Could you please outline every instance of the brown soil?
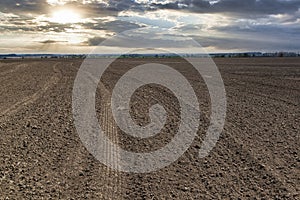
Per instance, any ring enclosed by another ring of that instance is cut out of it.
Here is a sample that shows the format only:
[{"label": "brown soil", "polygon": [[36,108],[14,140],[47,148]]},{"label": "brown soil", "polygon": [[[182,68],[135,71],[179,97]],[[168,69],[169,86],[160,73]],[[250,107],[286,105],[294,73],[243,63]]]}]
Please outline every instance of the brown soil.
[{"label": "brown soil", "polygon": [[[176,59],[159,59],[159,62],[174,67],[187,77],[198,95],[201,109],[201,123],[197,138],[187,152],[178,160],[168,167],[148,174],[136,174],[119,172],[109,169],[94,158],[82,144],[76,132],[72,114],[72,95],[73,83],[82,60],[71,59],[61,60],[5,60],[0,61],[0,177],[0,199],[135,199],[300,199],[300,172],[299,141],[300,119],[299,111],[300,95],[300,58],[256,58],[230,59],[214,59],[224,79],[228,105],[226,123],[220,139],[208,157],[201,160],[198,156],[199,148],[209,122],[210,110],[210,101],[206,86],[190,66],[179,64]],[[153,60],[131,59],[121,59],[112,65],[102,78],[96,98],[98,118],[111,139],[123,148],[136,152],[149,152],[160,148],[169,142],[176,132],[179,119],[178,102],[170,91],[157,85],[150,85],[140,88],[132,98],[132,116],[136,123],[144,125],[150,122],[146,111],[153,103],[159,103],[165,106],[168,114],[167,122],[161,133],[150,139],[138,139],[128,136],[116,127],[107,103],[112,89],[119,77],[132,67]]]}]

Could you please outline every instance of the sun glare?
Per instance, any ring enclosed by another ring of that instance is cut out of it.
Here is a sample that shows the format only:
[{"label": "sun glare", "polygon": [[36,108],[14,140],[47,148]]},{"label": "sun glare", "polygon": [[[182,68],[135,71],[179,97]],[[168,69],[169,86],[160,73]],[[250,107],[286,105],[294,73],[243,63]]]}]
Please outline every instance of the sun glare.
[{"label": "sun glare", "polygon": [[50,19],[51,22],[59,23],[63,24],[70,23],[77,23],[81,21],[81,16],[79,14],[72,10],[68,10],[66,9],[64,10],[60,10],[53,13],[51,18]]}]

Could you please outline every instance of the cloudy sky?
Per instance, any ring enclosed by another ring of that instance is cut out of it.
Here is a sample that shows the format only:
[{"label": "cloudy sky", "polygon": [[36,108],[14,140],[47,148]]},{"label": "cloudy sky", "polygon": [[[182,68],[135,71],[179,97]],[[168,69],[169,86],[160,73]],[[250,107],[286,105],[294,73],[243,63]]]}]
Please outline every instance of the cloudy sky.
[{"label": "cloudy sky", "polygon": [[88,53],[100,43],[124,31],[142,29],[147,38],[151,37],[151,29],[160,30],[155,34],[156,41],[162,44],[178,44],[179,38],[191,37],[204,47],[206,51],[211,52],[271,51],[300,51],[300,0],[0,0],[0,28],[1,32],[0,43],[0,53]]}]

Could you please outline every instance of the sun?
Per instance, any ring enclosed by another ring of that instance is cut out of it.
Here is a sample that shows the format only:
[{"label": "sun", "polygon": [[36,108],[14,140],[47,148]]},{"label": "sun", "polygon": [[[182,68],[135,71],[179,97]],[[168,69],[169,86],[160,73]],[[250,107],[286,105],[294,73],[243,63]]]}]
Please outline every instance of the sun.
[{"label": "sun", "polygon": [[73,10],[65,9],[61,10],[60,10],[53,12],[52,17],[50,19],[51,22],[59,23],[63,24],[72,23],[77,23],[81,21],[81,16]]}]

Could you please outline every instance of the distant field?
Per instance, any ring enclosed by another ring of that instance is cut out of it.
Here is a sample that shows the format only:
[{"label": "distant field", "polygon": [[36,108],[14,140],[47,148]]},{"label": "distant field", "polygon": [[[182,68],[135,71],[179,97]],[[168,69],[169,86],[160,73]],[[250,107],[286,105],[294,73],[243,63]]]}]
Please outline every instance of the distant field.
[{"label": "distant field", "polygon": [[[176,59],[159,59],[159,62],[173,67],[181,72],[190,81],[198,95],[201,106],[201,124],[197,138],[187,152],[178,160],[170,166],[159,171],[148,174],[136,174],[122,173],[111,170],[96,160],[83,146],[75,129],[72,114],[72,92],[74,80],[82,61],[78,59],[14,60],[0,60],[0,199],[47,199],[51,198],[76,199],[88,198],[93,199],[231,199],[256,197],[258,199],[300,199],[300,158],[299,152],[300,140],[299,136],[300,124],[299,106],[300,102],[300,58],[219,58],[215,61],[222,75],[226,88],[228,108],[225,127],[220,139],[210,155],[204,159],[198,159],[199,146],[209,124],[210,108],[208,91],[205,84],[189,66],[184,66]],[[116,143],[126,149],[137,152],[147,152],[158,149],[169,142],[178,127],[178,103],[172,94],[162,88],[150,85],[140,89],[132,99],[132,117],[142,125],[147,123],[147,106],[154,102],[165,104],[169,115],[168,122],[160,134],[149,140],[138,140],[128,136],[118,129],[109,132],[109,137]],[[128,70],[152,59],[121,59],[112,65],[102,78],[96,99],[99,122],[108,130],[115,124],[107,107],[101,106],[101,102],[107,102],[107,98],[117,80]]]}]

